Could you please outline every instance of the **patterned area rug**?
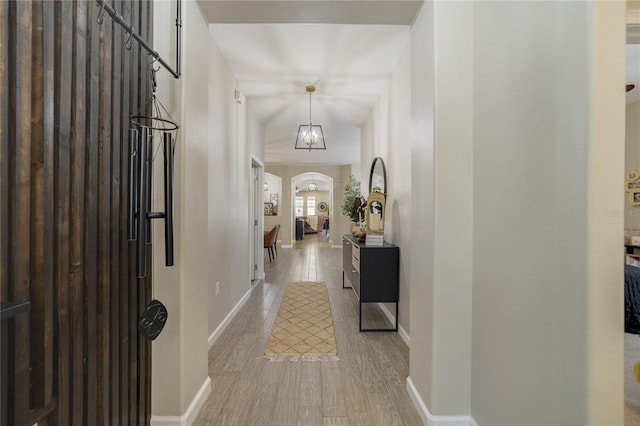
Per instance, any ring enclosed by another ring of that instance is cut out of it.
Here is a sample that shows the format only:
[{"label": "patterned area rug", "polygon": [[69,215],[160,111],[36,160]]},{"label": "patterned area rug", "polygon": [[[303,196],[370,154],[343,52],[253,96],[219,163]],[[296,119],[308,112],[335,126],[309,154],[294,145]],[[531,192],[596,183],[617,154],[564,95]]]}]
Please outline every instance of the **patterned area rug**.
[{"label": "patterned area rug", "polygon": [[298,360],[323,361],[338,360],[334,329],[326,286],[324,282],[290,282],[286,288],[284,297],[265,349],[265,357],[273,361],[289,360],[294,361]]}]

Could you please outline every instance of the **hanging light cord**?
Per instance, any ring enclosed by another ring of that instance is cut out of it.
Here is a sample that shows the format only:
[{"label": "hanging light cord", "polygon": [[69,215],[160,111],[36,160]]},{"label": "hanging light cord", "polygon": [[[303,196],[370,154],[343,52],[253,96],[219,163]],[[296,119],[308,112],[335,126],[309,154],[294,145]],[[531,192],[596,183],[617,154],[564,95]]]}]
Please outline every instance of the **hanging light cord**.
[{"label": "hanging light cord", "polygon": [[311,111],[311,96],[312,92],[310,90],[309,92],[309,96],[310,98],[309,103],[310,101],[309,114],[309,123],[310,121],[309,128],[310,133],[312,128]]}]

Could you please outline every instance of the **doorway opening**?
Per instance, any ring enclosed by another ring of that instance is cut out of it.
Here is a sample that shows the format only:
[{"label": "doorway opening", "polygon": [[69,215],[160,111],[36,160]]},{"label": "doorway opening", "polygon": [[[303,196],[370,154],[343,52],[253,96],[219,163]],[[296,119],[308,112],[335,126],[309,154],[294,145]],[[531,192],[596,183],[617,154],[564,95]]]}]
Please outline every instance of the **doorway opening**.
[{"label": "doorway opening", "polygon": [[292,208],[291,217],[291,245],[306,238],[316,237],[319,241],[332,244],[332,233],[333,213],[335,209],[333,185],[334,179],[330,176],[317,172],[311,171],[299,174],[291,178],[291,204]]}]

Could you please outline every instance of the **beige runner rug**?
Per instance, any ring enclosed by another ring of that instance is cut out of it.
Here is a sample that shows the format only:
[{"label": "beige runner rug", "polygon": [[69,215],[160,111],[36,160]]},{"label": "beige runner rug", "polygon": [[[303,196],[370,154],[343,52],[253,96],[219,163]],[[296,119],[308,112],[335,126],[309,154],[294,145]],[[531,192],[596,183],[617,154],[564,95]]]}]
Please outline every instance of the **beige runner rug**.
[{"label": "beige runner rug", "polygon": [[273,361],[281,361],[287,359],[293,361],[300,359],[314,361],[321,361],[338,360],[334,329],[329,302],[327,289],[324,282],[290,282],[287,287],[280,308],[265,349],[265,357]]}]

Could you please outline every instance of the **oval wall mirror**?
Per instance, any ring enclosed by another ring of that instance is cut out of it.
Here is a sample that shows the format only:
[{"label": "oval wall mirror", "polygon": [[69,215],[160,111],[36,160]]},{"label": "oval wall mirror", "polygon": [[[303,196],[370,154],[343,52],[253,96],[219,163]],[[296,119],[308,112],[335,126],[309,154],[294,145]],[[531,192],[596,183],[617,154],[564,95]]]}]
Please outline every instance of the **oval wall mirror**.
[{"label": "oval wall mirror", "polygon": [[386,195],[387,193],[386,170],[384,162],[381,157],[375,157],[372,163],[370,172],[369,185],[369,193],[373,192],[373,188],[379,188],[382,193]]}]

